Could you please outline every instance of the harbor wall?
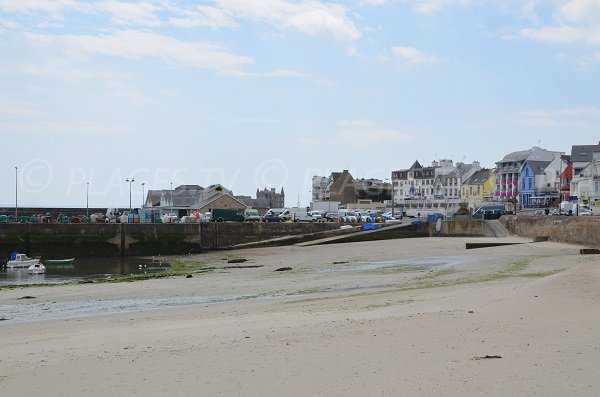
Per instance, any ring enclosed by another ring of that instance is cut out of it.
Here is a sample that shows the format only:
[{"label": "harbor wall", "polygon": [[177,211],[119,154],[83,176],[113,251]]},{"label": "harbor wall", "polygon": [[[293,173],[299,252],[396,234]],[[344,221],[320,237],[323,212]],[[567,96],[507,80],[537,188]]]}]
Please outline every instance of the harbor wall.
[{"label": "harbor wall", "polygon": [[15,251],[48,258],[57,258],[101,256],[126,256],[159,255],[198,253],[207,250],[225,249],[236,245],[283,237],[316,233],[339,229],[339,224],[331,223],[203,223],[199,224],[0,224],[0,258],[7,258],[11,252]]},{"label": "harbor wall", "polygon": [[600,217],[592,216],[544,216],[512,215],[500,217],[500,220],[508,230],[512,234],[524,237],[536,238],[542,240],[547,239],[551,241],[578,244],[596,248],[600,248]]}]

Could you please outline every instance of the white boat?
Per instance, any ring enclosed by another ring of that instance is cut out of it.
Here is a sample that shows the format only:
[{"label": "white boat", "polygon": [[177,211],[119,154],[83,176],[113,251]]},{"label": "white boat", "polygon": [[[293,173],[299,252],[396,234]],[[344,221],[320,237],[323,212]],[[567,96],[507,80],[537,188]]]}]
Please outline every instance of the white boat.
[{"label": "white boat", "polygon": [[6,268],[28,268],[33,265],[41,264],[39,258],[29,258],[26,254],[12,253],[10,260],[7,261]]},{"label": "white boat", "polygon": [[32,265],[28,267],[28,273],[31,274],[41,274],[45,273],[46,268],[45,267],[43,264],[39,263],[35,264],[32,264]]}]

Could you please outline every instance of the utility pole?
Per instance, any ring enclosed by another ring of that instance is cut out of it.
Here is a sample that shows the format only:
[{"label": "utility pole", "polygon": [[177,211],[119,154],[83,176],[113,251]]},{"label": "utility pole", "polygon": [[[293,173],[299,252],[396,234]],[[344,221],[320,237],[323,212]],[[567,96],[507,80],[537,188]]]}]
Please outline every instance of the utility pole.
[{"label": "utility pole", "polygon": [[89,182],[90,181],[86,182],[86,217],[89,217]]},{"label": "utility pole", "polygon": [[129,196],[130,212],[131,214],[132,206],[132,202],[131,195],[132,183],[136,180],[133,178],[129,179],[128,177],[126,180],[127,183],[129,183]]},{"label": "utility pole", "polygon": [[17,166],[13,167],[15,168],[15,222],[18,222],[18,168]]}]

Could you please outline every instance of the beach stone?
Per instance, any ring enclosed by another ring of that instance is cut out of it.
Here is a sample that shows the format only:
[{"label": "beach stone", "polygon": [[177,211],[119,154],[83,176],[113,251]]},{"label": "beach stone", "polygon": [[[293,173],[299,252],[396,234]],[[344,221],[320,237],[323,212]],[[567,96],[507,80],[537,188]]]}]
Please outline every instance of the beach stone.
[{"label": "beach stone", "polygon": [[285,271],[289,271],[293,270],[292,267],[282,267],[275,270],[276,271],[280,272]]},{"label": "beach stone", "polygon": [[228,263],[232,264],[241,263],[247,262],[247,259],[241,258],[237,258],[239,259],[234,259],[228,260]]}]

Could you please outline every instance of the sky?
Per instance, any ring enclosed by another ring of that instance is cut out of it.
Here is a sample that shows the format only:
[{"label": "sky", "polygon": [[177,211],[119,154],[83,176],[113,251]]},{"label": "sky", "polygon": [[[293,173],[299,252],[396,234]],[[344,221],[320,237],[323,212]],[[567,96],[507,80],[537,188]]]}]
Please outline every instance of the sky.
[{"label": "sky", "polygon": [[130,187],[133,206],[140,206],[148,189],[169,189],[172,184],[224,185],[238,195],[255,195],[256,188],[284,188],[288,206],[310,202],[311,177],[348,169],[355,178],[390,178],[392,170],[409,168],[416,159],[428,166],[433,160],[448,159],[492,167],[508,153],[537,146],[569,153],[572,144],[596,144],[600,139],[600,0],[162,0],[97,0],[0,0],[0,135],[2,139],[0,205],[86,207],[129,207]]}]

